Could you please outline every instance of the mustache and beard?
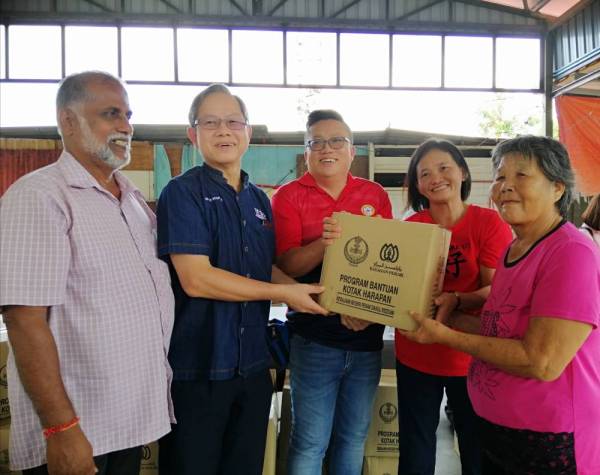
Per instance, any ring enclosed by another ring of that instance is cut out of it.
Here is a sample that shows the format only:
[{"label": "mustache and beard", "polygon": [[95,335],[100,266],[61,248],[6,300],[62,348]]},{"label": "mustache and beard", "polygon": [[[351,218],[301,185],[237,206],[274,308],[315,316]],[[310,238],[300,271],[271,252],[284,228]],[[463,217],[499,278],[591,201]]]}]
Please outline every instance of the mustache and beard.
[{"label": "mustache and beard", "polygon": [[[131,136],[117,133],[109,135],[106,143],[103,143],[95,137],[86,119],[77,115],[82,135],[82,140],[85,151],[101,160],[113,170],[118,170],[128,165],[131,160]],[[116,140],[125,142],[125,155],[121,160],[111,149],[107,143]]]}]

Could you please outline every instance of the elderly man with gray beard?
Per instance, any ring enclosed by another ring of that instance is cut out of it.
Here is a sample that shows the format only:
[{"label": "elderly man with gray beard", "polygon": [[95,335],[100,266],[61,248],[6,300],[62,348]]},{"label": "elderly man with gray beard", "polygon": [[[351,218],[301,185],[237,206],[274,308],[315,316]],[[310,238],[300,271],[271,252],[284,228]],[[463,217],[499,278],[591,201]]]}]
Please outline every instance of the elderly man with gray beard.
[{"label": "elderly man with gray beard", "polygon": [[72,75],[63,80],[57,93],[57,118],[64,149],[57,162],[27,175],[15,182],[0,200],[0,306],[3,310],[11,348],[8,364],[8,381],[12,420],[10,450],[11,468],[27,474],[88,475],[96,473],[111,475],[138,475],[142,446],[168,433],[173,418],[169,393],[171,373],[166,357],[173,323],[174,303],[167,266],[155,256],[155,217],[134,185],[119,170],[129,162],[133,129],[129,121],[131,113],[123,82],[107,73],[93,71]]}]

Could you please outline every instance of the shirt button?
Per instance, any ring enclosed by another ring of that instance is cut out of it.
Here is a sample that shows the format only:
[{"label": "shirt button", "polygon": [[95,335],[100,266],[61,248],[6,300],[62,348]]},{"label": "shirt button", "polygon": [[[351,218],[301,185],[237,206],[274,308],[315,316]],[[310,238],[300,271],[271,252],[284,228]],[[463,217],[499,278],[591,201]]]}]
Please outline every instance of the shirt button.
[{"label": "shirt button", "polygon": [[247,278],[250,278],[251,276],[250,272],[249,274],[248,272],[246,275]]},{"label": "shirt button", "polygon": [[243,306],[246,307],[247,307],[248,303],[249,302],[243,302]]},{"label": "shirt button", "polygon": [[243,334],[244,332],[244,328],[241,328],[240,330],[240,334]]},{"label": "shirt button", "polygon": [[244,247],[244,252],[248,253],[247,252],[249,251],[249,247],[247,246]]},{"label": "shirt button", "polygon": [[246,226],[246,220],[242,220],[243,227],[244,226]]}]

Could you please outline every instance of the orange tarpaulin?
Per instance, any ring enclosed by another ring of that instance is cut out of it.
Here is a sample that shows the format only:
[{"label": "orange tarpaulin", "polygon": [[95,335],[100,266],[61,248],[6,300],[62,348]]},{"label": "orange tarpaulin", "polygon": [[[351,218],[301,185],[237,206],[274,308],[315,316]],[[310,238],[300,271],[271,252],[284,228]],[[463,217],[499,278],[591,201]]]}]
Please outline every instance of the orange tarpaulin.
[{"label": "orange tarpaulin", "polygon": [[600,98],[579,96],[561,95],[556,100],[556,106],[558,118],[560,140],[568,150],[572,165],[575,171],[578,189],[584,194],[589,195],[600,193]]}]

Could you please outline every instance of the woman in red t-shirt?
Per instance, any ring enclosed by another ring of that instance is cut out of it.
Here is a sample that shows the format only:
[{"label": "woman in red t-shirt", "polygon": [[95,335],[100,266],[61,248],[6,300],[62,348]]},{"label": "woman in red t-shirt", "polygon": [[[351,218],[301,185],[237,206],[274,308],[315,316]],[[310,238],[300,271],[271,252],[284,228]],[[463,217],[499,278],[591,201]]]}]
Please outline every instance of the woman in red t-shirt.
[{"label": "woman in red t-shirt", "polygon": [[[407,174],[408,202],[407,206],[416,212],[407,221],[437,224],[452,232],[442,295],[435,302],[442,308],[459,309],[477,314],[489,292],[493,274],[502,251],[512,239],[510,227],[502,220],[496,211],[465,203],[471,188],[471,176],[467,163],[458,148],[448,141],[430,139],[419,146],[412,155]],[[422,345],[408,340],[396,331],[395,342],[398,391],[400,463],[398,474],[434,475],[436,454],[436,431],[439,421],[440,407],[445,389],[458,438],[463,475],[479,475],[481,471],[481,453],[477,430],[477,419],[468,397],[466,379],[471,356],[439,344]]]}]

